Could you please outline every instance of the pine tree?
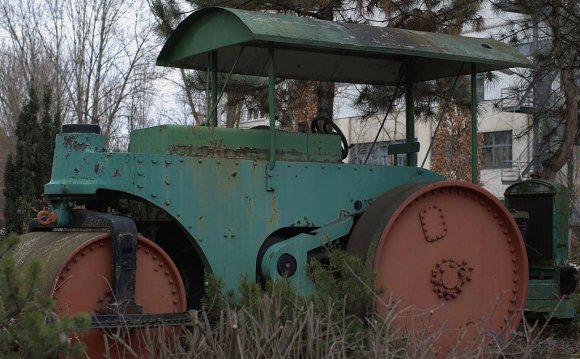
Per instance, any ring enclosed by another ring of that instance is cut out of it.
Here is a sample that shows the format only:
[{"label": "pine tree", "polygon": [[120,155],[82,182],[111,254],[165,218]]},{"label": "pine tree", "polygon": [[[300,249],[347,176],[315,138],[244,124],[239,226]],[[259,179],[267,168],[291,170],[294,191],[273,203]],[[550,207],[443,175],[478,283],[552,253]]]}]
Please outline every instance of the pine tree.
[{"label": "pine tree", "polygon": [[23,108],[17,121],[15,133],[17,138],[15,155],[9,157],[5,168],[5,184],[4,193],[6,200],[5,210],[6,226],[7,232],[23,233],[29,220],[39,209],[45,205],[42,196],[44,185],[50,179],[53,153],[54,153],[54,138],[60,127],[60,116],[57,110],[53,116],[51,107],[52,95],[50,88],[45,87],[42,102],[40,104],[37,92],[34,88],[29,89],[28,99]]},{"label": "pine tree", "polygon": [[69,354],[76,358],[83,354],[82,344],[71,345],[68,339],[73,332],[80,331],[88,328],[89,320],[88,316],[78,316],[74,318],[58,318],[53,311],[54,303],[39,291],[38,285],[42,278],[42,270],[39,262],[33,262],[25,268],[17,265],[12,252],[19,239],[16,235],[12,234],[0,242],[0,358],[50,358],[58,355]]},{"label": "pine tree", "polygon": [[15,202],[13,199],[17,198],[17,181],[16,168],[12,154],[8,154],[5,167],[4,178],[5,187],[3,193],[6,199],[4,210],[4,216],[6,220],[6,233],[17,232],[19,229],[17,224],[21,222],[18,217]]}]

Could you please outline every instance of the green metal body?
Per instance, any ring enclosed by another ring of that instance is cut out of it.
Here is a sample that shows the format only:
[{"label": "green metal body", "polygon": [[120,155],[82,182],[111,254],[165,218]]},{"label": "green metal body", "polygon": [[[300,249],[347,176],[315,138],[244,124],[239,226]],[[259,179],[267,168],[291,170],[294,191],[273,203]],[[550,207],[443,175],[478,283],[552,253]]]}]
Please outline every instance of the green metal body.
[{"label": "green metal body", "polygon": [[575,275],[575,270],[568,264],[570,247],[568,232],[569,204],[569,195],[566,187],[556,182],[539,179],[533,179],[513,184],[505,190],[505,204],[510,209],[527,212],[529,218],[524,238],[527,248],[530,271],[529,290],[527,307],[530,313],[546,316],[551,315],[557,318],[573,318],[575,314],[574,306],[571,300],[564,292],[571,275]]},{"label": "green metal body", "polygon": [[[353,216],[363,211],[376,198],[387,190],[406,183],[436,181],[443,178],[432,172],[411,167],[392,167],[361,165],[347,165],[340,162],[340,140],[337,136],[276,132],[278,147],[276,166],[271,171],[268,167],[268,131],[168,125],[133,131],[129,153],[103,152],[104,137],[97,134],[59,134],[57,138],[52,180],[46,185],[45,194],[56,204],[83,198],[105,198],[116,192],[144,205],[149,211],[162,210],[164,216],[179,224],[196,250],[206,269],[224,279],[228,288],[235,287],[242,276],[255,278],[257,253],[264,240],[281,229],[288,228],[308,232],[270,248],[264,268],[270,268],[267,276],[273,278],[279,275],[274,269],[279,256],[284,253],[295,253],[298,261],[298,273],[292,280],[307,282],[305,270],[308,251],[347,235],[351,229]],[[145,221],[144,214],[134,216]],[[58,218],[66,218],[66,213],[61,213]],[[307,291],[308,283],[300,288]]]}]

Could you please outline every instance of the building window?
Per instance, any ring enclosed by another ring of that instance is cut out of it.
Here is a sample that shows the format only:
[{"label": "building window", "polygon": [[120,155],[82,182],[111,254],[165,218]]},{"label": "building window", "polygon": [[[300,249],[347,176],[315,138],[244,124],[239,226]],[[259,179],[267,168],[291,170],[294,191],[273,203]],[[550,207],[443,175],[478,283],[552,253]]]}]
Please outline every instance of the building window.
[{"label": "building window", "polygon": [[[384,141],[375,143],[371,154],[366,164],[377,165],[393,165],[393,155],[389,155],[388,150],[388,145],[395,143],[401,143],[406,142],[404,140],[400,141]],[[371,148],[372,143],[359,143],[354,145],[349,149],[350,157],[350,163],[355,164],[364,164],[366,158]],[[406,165],[406,154],[397,154],[397,165],[402,166]],[[414,155],[416,158],[416,153]]]},{"label": "building window", "polygon": [[247,108],[245,114],[245,116],[242,116],[242,120],[245,121],[252,121],[260,119],[264,116],[263,115],[260,110],[259,108]]},{"label": "building window", "polygon": [[512,131],[499,131],[497,132],[491,132],[483,133],[482,156],[482,169],[491,168],[511,167],[512,163]]}]

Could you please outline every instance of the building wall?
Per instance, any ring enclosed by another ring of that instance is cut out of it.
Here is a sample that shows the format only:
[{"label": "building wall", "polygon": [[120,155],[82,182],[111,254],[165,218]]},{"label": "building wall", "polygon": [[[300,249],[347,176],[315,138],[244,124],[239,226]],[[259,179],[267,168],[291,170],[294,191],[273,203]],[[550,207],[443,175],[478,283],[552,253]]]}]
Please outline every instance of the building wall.
[{"label": "building wall", "polygon": [[505,131],[512,131],[512,165],[504,168],[481,169],[480,174],[480,182],[485,188],[499,198],[503,198],[503,194],[506,188],[517,179],[519,174],[523,171],[530,162],[532,158],[532,133],[528,131],[530,124],[528,115],[519,113],[501,111],[496,108],[493,102],[486,102],[479,105],[478,118],[478,133]]}]

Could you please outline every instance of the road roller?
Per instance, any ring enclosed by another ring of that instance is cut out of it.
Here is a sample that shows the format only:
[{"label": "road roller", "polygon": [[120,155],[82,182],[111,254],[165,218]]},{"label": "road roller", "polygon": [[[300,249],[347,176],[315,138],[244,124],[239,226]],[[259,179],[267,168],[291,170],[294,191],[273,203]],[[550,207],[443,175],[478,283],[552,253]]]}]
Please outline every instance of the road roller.
[{"label": "road roller", "polygon": [[[493,40],[462,37],[209,6],[190,15],[178,26],[159,53],[157,65],[207,72],[208,96],[206,122],[200,126],[163,125],[131,131],[128,152],[110,152],[97,124],[67,124],[57,136],[51,181],[45,186],[45,195],[52,205],[33,219],[17,253],[22,263],[37,257],[45,264],[45,292],[55,299],[59,316],[87,312],[93,317],[93,329],[83,337],[90,358],[106,353],[120,358],[128,355],[126,347],[106,341],[106,328],[126,327],[125,341],[136,351],[144,353],[145,330],[159,324],[167,328],[187,322],[187,311],[199,309],[204,290],[204,275],[208,272],[222,279],[226,289],[236,289],[242,277],[262,282],[285,278],[303,295],[315,288],[307,272],[308,262],[323,255],[327,246],[338,246],[362,259],[376,274],[377,310],[381,315],[399,307],[396,323],[406,330],[421,328],[440,333],[437,343],[441,356],[474,343],[486,343],[508,337],[519,324],[526,306],[528,286],[528,258],[521,228],[505,205],[477,184],[477,161],[473,161],[473,183],[451,181],[417,164],[418,143],[415,137],[414,84],[444,77],[470,76],[474,90],[476,73],[514,67],[530,67],[530,62],[510,46]],[[395,86],[406,94],[406,141],[389,146],[389,154],[406,156],[405,166],[382,166],[345,163],[349,147],[340,129],[329,119],[313,118],[311,132],[286,132],[276,128],[275,88],[279,78]],[[268,84],[270,125],[265,129],[220,128],[217,107],[230,81],[239,81],[240,75],[263,77]],[[476,134],[476,94],[472,91],[473,129]],[[473,158],[477,158],[477,136],[473,136]]]}]

